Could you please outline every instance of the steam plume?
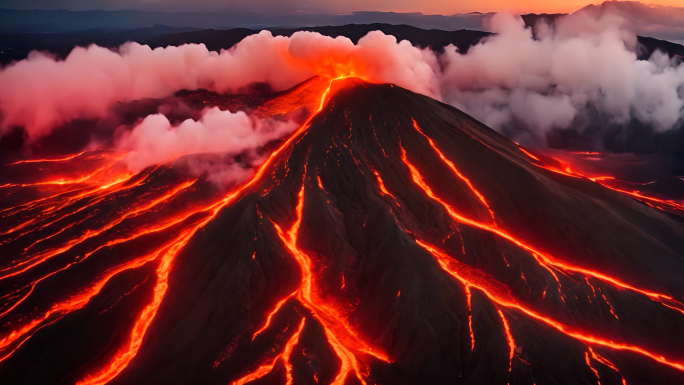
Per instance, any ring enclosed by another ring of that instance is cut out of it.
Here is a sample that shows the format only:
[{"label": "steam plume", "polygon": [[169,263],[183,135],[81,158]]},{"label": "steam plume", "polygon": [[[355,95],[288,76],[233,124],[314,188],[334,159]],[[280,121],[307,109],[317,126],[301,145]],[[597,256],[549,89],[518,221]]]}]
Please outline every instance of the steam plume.
[{"label": "steam plume", "polygon": [[[207,153],[229,153],[234,154],[249,151],[253,152],[264,145],[289,133],[296,128],[296,122],[281,122],[269,119],[258,119],[249,117],[245,112],[232,113],[215,107],[205,111],[197,122],[189,118],[176,127],[162,114],[149,115],[131,130],[123,133],[116,142],[117,149],[130,152],[126,158],[127,165],[132,171],[137,172],[151,165],[168,163],[185,155]],[[204,160],[186,160],[186,164],[193,173],[209,172],[211,177],[222,183],[232,182],[231,178],[249,177],[249,171],[230,164],[230,172],[224,169],[216,170],[215,164]]]}]

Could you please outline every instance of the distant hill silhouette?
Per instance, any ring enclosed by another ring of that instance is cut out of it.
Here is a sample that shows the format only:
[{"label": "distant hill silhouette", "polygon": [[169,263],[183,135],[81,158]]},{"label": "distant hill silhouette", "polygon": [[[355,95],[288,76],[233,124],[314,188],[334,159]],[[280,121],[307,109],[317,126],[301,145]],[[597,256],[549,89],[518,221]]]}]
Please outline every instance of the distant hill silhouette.
[{"label": "distant hill silhouette", "polygon": [[[63,58],[76,46],[86,46],[94,44],[106,47],[116,47],[128,41],[133,41],[153,47],[173,46],[192,43],[203,43],[211,50],[217,51],[231,47],[246,37],[259,31],[254,29],[238,28],[223,30],[212,29],[200,30],[162,26],[125,31],[97,30],[76,33],[72,32],[49,34],[18,34],[0,35],[0,63],[6,65],[12,61],[26,58],[30,51],[35,50],[52,52]],[[356,42],[370,31],[379,30],[394,36],[399,40],[408,40],[415,45],[440,50],[450,44],[456,45],[463,53],[490,33],[471,30],[446,31],[440,30],[428,30],[406,25],[377,24],[352,24],[339,26],[308,27],[289,29],[277,28],[271,30],[274,35],[289,36],[298,31],[313,31],[329,36],[345,36]]]},{"label": "distant hill silhouette", "polygon": [[[0,64],[4,65],[26,58],[29,52],[34,50],[51,52],[63,58],[76,46],[86,46],[95,44],[106,47],[116,47],[128,41],[134,41],[154,48],[193,43],[204,43],[209,50],[218,51],[231,47],[246,37],[259,31],[258,29],[238,28],[224,30],[218,29],[207,29],[199,30],[187,27],[153,26],[155,27],[118,31],[102,29],[80,32],[75,32],[28,34],[0,34]],[[291,36],[294,32],[303,30],[316,32],[329,36],[345,36],[356,42],[370,31],[379,30],[387,34],[395,36],[398,40],[408,40],[416,46],[427,47],[440,51],[450,44],[456,45],[461,52],[465,52],[484,37],[489,36],[489,32],[466,30],[449,31],[434,29],[423,29],[409,25],[375,24],[352,24],[337,26],[330,26],[291,28],[276,28],[270,29],[274,35]],[[684,46],[652,38],[637,36],[643,48],[639,53],[639,59],[646,60],[658,48],[672,57],[677,56],[684,57]],[[562,15],[537,15],[529,14],[522,16],[527,25],[531,26],[540,20],[551,21]]]},{"label": "distant hill silhouette", "polygon": [[355,12],[347,14],[317,14],[295,13],[291,14],[255,12],[151,12],[132,10],[105,11],[101,10],[78,11],[56,10],[30,10],[0,9],[0,33],[47,33],[80,32],[97,29],[120,30],[129,30],[152,27],[156,25],[164,25],[172,27],[188,27],[198,29],[221,29],[244,28],[254,29],[275,28],[299,28],[308,26],[382,23],[391,24],[405,24],[427,29],[457,30],[462,29],[481,29],[482,21],[488,14],[477,13],[446,15],[425,15],[421,13],[371,12]]}]

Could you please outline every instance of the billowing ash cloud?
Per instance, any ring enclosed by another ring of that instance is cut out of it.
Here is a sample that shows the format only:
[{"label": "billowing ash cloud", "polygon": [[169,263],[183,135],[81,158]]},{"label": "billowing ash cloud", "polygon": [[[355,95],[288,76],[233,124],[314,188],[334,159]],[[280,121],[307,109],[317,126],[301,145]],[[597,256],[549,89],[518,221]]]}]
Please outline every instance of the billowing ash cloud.
[{"label": "billowing ash cloud", "polygon": [[[684,115],[684,65],[657,52],[647,61],[637,61],[637,41],[625,19],[606,13],[579,12],[556,21],[554,27],[537,25],[535,37],[519,17],[499,13],[489,21],[494,33],[464,54],[451,45],[441,54],[418,48],[377,31],[369,33],[356,44],[344,37],[333,38],[310,32],[298,32],[290,37],[274,37],[268,30],[248,37],[231,49],[220,53],[208,51],[204,45],[187,45],[154,49],[134,43],[125,44],[115,51],[99,47],[77,48],[63,61],[38,53],[0,70],[0,135],[15,126],[24,126],[30,141],[48,134],[58,125],[76,118],[94,118],[104,116],[116,103],[146,98],[165,98],[179,90],[203,88],[222,93],[244,92],[255,82],[268,83],[274,90],[284,90],[312,76],[358,76],[373,82],[389,82],[453,104],[490,126],[525,144],[544,145],[553,130],[599,131],[606,127],[622,129],[635,121],[654,132],[663,132],[681,126]],[[206,111],[199,121],[187,121],[175,126],[163,115],[151,115],[114,141],[117,148],[132,151],[128,158],[129,166],[135,171],[151,164],[165,163],[186,154],[250,151],[292,130],[293,124],[256,120],[243,113],[232,114],[214,109]]]},{"label": "billowing ash cloud", "polygon": [[535,40],[530,29],[524,27],[521,19],[500,13],[491,19],[491,28],[496,34],[470,49],[467,54],[461,54],[451,46],[440,59],[444,66],[441,78],[445,101],[465,110],[493,128],[501,130],[521,127],[533,135],[543,139],[543,134],[553,128],[571,128],[582,129],[591,114],[609,124],[626,124],[634,119],[659,131],[670,130],[682,121],[684,102],[684,67],[658,51],[649,61],[637,61],[635,36],[628,33],[623,20],[607,13],[597,20],[584,12],[558,20],[555,30],[541,25]]}]

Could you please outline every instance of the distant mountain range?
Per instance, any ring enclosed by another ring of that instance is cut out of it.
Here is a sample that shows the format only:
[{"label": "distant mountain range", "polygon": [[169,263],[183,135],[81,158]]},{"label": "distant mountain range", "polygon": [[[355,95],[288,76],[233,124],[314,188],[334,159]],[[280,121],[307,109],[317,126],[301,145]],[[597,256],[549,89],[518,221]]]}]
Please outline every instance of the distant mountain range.
[{"label": "distant mountain range", "polygon": [[77,32],[91,30],[128,30],[161,26],[203,29],[226,29],[239,28],[260,29],[283,28],[296,28],[313,26],[380,23],[391,24],[404,24],[426,29],[439,29],[449,31],[463,29],[482,29],[482,19],[488,15],[480,13],[457,14],[448,16],[438,15],[424,15],[420,13],[370,12],[357,12],[339,15],[331,14],[271,14],[252,12],[151,12],[131,10],[109,11],[96,10],[84,11],[50,10],[26,10],[0,9],[0,33],[44,33]]},{"label": "distant mountain range", "polygon": [[[24,59],[32,50],[48,51],[64,58],[76,46],[85,46],[95,44],[106,47],[117,47],[127,41],[132,41],[148,45],[153,48],[193,43],[206,45],[209,50],[217,51],[230,48],[247,36],[256,33],[259,29],[240,28],[226,29],[198,29],[183,27],[156,26],[131,30],[92,30],[81,32],[0,34],[0,65],[6,65],[13,61]],[[484,37],[489,36],[489,32],[465,29],[453,31],[433,29],[424,29],[408,25],[397,25],[381,23],[371,24],[352,24],[337,26],[289,28],[273,28],[269,30],[275,35],[290,36],[295,32],[303,30],[316,32],[329,36],[345,36],[356,42],[370,31],[379,30],[386,34],[393,35],[399,40],[408,40],[414,45],[421,47],[429,47],[438,51],[450,44],[455,45],[462,52],[467,52],[470,47],[476,44]],[[655,50],[659,49],[672,57],[677,56],[684,57],[684,46],[653,38],[638,36],[642,47],[638,59],[647,60]],[[523,18],[528,25],[533,25],[541,18],[549,18],[555,15],[524,15]]]},{"label": "distant mountain range", "polygon": [[[444,15],[425,15],[421,13],[371,12],[356,12],[345,14],[224,11],[220,12],[161,12],[134,10],[88,10],[82,11],[27,9],[0,9],[0,33],[52,33],[79,32],[91,30],[131,30],[161,26],[200,29],[222,29],[245,28],[251,29],[296,28],[316,26],[340,26],[350,24],[369,24],[378,23],[398,25],[409,25],[424,29],[438,29],[446,31],[465,29],[483,30],[485,20],[493,14],[476,12],[464,14]],[[682,7],[666,6],[649,6],[639,2],[627,1],[608,1],[598,5],[589,5],[577,11],[601,15],[608,12],[622,17],[630,22],[636,34],[671,41],[680,44],[684,43],[684,3]],[[12,8],[8,3],[0,1],[0,7]],[[554,18],[560,15],[533,15],[549,18]],[[23,8],[28,8],[30,4],[25,4]]]}]

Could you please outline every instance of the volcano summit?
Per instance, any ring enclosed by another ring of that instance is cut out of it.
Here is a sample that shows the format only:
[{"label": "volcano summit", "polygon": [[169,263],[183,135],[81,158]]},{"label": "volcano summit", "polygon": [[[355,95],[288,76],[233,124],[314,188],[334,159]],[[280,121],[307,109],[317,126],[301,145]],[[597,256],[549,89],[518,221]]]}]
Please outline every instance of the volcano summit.
[{"label": "volcano summit", "polygon": [[190,177],[172,164],[149,168],[130,176],[118,161],[125,155],[108,151],[90,151],[58,159],[29,160],[2,166],[0,293],[0,379],[11,384],[267,384],[672,384],[684,382],[684,223],[675,203],[626,194],[571,172],[559,172],[553,160],[525,149],[450,106],[390,84],[372,84],[356,78],[333,80],[315,78],[283,93],[257,101],[259,113],[277,116],[307,104],[312,112],[294,133],[263,148],[264,161],[247,181],[223,192],[202,177]]}]

